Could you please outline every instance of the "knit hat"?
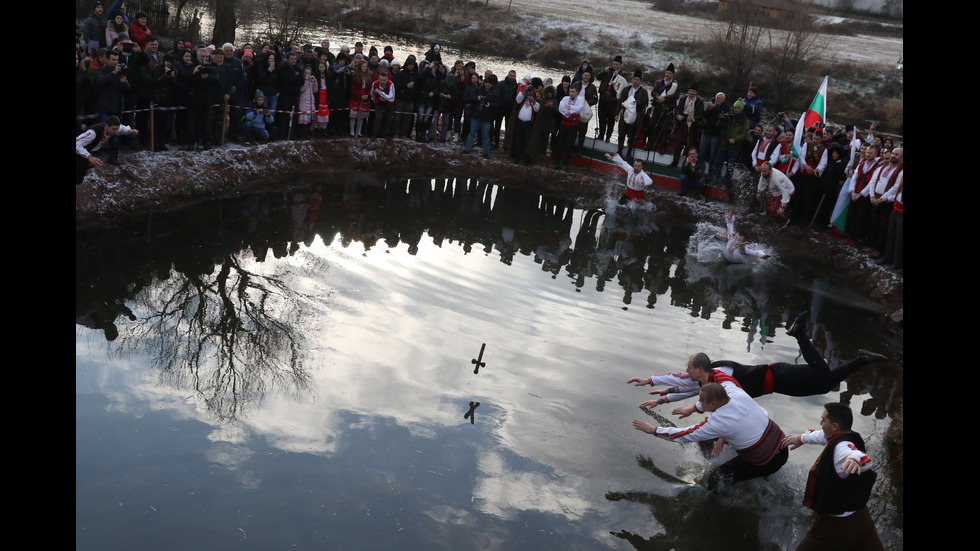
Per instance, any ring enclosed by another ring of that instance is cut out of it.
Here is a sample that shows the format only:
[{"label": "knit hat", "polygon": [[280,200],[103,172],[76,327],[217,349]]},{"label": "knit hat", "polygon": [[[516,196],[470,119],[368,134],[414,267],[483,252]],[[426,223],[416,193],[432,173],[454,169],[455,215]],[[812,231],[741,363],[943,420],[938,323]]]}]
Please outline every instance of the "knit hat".
[{"label": "knit hat", "polygon": [[394,67],[392,66],[396,66],[401,67],[402,65],[401,61],[396,58],[389,62],[389,66]]},{"label": "knit hat", "polygon": [[260,90],[256,90],[255,94],[254,99],[263,98],[265,97],[263,92]]},{"label": "knit hat", "polygon": [[740,99],[733,104],[733,108],[744,109],[744,102]]}]

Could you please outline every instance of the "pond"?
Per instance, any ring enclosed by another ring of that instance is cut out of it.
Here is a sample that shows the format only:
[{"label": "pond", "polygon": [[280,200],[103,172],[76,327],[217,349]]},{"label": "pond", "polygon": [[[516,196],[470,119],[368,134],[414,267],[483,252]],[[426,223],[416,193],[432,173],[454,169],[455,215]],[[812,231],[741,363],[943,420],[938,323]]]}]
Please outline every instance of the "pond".
[{"label": "pond", "polygon": [[[788,465],[767,480],[748,481],[719,496],[706,496],[702,486],[709,465],[695,447],[656,440],[631,428],[631,419],[649,419],[637,405],[649,397],[643,389],[625,385],[627,378],[683,369],[692,352],[745,363],[802,362],[795,341],[784,332],[800,310],[812,312],[814,341],[831,364],[854,357],[860,347],[888,353],[894,340],[881,311],[829,270],[789,265],[775,259],[730,266],[708,251],[705,229],[652,210],[623,211],[613,205],[578,205],[478,180],[397,179],[373,185],[347,183],[303,184],[288,192],[250,195],[141,218],[119,228],[76,233],[76,549],[95,549],[666,549],[793,549],[806,530],[810,512],[800,504],[807,471],[820,451],[811,445],[792,452]],[[787,433],[816,428],[824,402],[849,402],[880,473],[870,508],[887,549],[903,548],[901,431],[892,420],[901,408],[903,364],[896,361],[866,366],[828,395],[797,398],[771,394],[757,399]],[[682,427],[703,417],[678,420],[662,407],[653,413]]]}]

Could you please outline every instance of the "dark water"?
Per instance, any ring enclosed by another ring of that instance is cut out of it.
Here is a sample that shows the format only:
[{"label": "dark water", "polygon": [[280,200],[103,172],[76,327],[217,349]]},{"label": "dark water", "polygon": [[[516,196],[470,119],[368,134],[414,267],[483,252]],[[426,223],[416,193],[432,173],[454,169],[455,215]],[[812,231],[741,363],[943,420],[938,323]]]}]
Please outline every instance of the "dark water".
[{"label": "dark water", "polygon": [[[655,440],[630,427],[647,393],[624,383],[629,377],[682,369],[689,355],[698,351],[746,363],[802,360],[785,324],[804,308],[813,312],[815,341],[832,363],[866,348],[887,352],[892,341],[881,312],[831,272],[788,265],[778,259],[739,267],[720,262],[690,223],[654,212],[578,206],[481,181],[391,180],[384,187],[316,183],[291,192],[254,195],[146,217],[116,229],[76,235],[76,549],[792,549],[806,531],[809,514],[800,504],[806,472],[819,451],[813,446],[794,451],[787,466],[769,479],[747,482],[720,499],[708,499],[698,484],[708,467],[695,448]],[[825,401],[849,401],[880,471],[871,508],[887,548],[903,548],[902,481],[890,416],[902,395],[901,362],[867,366],[826,397],[765,396],[758,400],[787,433],[816,427]],[[478,374],[473,363],[486,343]]]}]

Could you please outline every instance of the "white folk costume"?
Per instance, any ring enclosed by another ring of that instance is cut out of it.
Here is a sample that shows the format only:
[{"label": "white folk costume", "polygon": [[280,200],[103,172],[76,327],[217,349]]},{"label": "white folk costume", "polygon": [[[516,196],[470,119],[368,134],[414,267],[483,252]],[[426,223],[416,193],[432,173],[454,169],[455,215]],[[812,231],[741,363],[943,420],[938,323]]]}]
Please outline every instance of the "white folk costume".
[{"label": "white folk costume", "polygon": [[[666,427],[657,427],[654,435],[675,442],[697,442],[710,441],[722,438],[738,453],[737,457],[719,467],[718,474],[732,478],[732,483],[760,476],[767,476],[779,470],[788,458],[788,450],[780,446],[785,434],[769,417],[768,412],[757,404],[738,384],[733,378],[713,369],[713,380],[724,387],[729,399],[727,403],[710,413],[704,421],[686,428]],[[700,402],[694,407],[700,412],[704,411]],[[709,482],[709,489],[718,481]]]},{"label": "white folk costume", "polygon": [[622,168],[627,172],[627,179],[625,184],[627,189],[625,193],[627,199],[636,202],[643,202],[646,188],[653,185],[652,179],[646,172],[642,170],[638,173],[634,172],[633,166],[629,164],[621,158],[619,154],[615,154],[612,158],[613,162]]},{"label": "white folk costume", "polygon": [[784,207],[788,204],[795,190],[795,186],[792,182],[786,175],[774,168],[773,168],[768,179],[761,174],[758,185],[758,191],[762,192],[768,188],[771,202],[774,198]]},{"label": "white folk costume", "polygon": [[764,138],[757,141],[752,151],[751,158],[753,162],[753,167],[759,167],[766,162],[769,162],[771,166],[775,168],[779,162],[781,148],[779,143],[774,139],[768,139]]}]

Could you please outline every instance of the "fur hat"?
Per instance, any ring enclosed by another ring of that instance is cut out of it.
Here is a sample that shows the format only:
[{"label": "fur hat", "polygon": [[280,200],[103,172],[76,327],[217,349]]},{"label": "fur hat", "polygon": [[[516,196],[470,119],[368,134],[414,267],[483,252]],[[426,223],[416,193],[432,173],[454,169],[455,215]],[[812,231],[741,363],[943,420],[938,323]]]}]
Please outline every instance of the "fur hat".
[{"label": "fur hat", "polygon": [[673,63],[669,63],[669,64],[665,70],[668,71],[670,71],[672,73],[676,72],[675,69],[675,67]]},{"label": "fur hat", "polygon": [[640,68],[636,68],[633,75],[633,78],[638,78],[642,79],[642,71]]},{"label": "fur hat", "polygon": [[623,60],[621,55],[618,55],[614,57],[613,61],[622,64]]}]

